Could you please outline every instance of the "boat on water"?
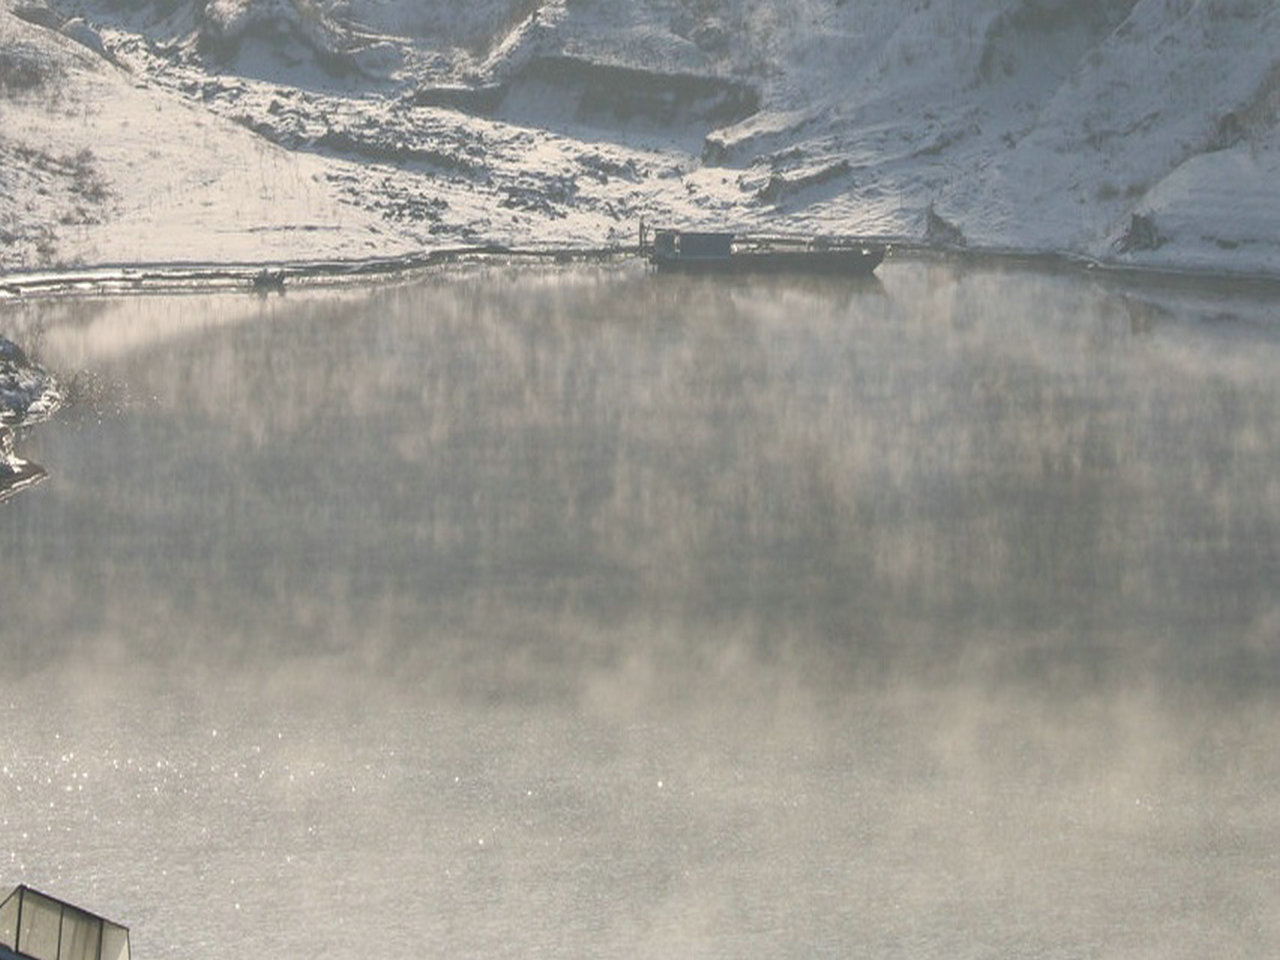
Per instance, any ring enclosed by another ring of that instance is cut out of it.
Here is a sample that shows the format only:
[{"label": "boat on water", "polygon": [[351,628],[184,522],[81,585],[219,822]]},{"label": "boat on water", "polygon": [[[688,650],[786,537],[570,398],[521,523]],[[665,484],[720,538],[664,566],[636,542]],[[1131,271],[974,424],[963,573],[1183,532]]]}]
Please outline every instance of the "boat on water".
[{"label": "boat on water", "polygon": [[885,246],[854,241],[738,237],[734,233],[685,231],[662,229],[654,231],[652,242],[648,242],[642,227],[641,236],[641,251],[658,271],[697,273],[800,273],[854,276],[869,276],[882,261],[886,253]]},{"label": "boat on water", "polygon": [[131,960],[128,928],[22,884],[13,888],[0,902],[0,960]]}]

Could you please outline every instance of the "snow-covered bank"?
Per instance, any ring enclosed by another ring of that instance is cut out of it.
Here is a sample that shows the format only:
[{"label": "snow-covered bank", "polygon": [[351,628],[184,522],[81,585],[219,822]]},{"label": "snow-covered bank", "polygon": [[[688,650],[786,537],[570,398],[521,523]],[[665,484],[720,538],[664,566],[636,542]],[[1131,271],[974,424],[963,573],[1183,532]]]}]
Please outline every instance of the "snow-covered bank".
[{"label": "snow-covered bank", "polygon": [[1280,275],[1280,10],[1268,0],[1086,0],[935,0],[906,7],[890,0],[550,0],[211,0],[51,0],[50,5],[0,0],[0,272],[107,263],[357,261],[467,243],[610,245],[633,238],[639,220],[784,232],[879,236],[998,249],[1060,252],[1106,262],[1238,274]]}]

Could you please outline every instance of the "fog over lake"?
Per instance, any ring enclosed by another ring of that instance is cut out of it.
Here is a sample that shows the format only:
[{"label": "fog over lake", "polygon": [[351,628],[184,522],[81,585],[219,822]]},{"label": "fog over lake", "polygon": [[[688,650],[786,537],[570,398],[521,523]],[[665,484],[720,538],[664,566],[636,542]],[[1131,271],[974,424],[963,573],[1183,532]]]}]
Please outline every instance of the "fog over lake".
[{"label": "fog over lake", "polygon": [[1265,958],[1280,955],[1280,303],[1274,290],[906,259],[886,262],[874,280],[666,278],[632,266],[460,267],[379,286],[51,300],[0,305],[0,329],[61,377],[69,402],[55,419],[18,434],[16,452],[48,469],[48,479],[0,504],[0,885],[25,882],[130,925],[138,960],[336,957],[873,958]]}]

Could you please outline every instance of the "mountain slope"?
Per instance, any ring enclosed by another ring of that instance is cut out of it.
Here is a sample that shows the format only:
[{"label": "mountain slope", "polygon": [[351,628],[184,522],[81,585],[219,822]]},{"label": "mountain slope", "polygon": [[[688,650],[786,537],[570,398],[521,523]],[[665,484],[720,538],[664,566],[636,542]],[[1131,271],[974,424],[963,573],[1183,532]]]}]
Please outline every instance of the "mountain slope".
[{"label": "mountain slope", "polygon": [[[937,238],[987,247],[1060,251],[1145,264],[1280,274],[1280,8],[1261,0],[924,0],[908,5],[882,0],[478,0],[462,6],[445,0],[56,0],[49,9],[0,0],[0,45],[18,82],[0,87],[1,136],[11,200],[0,212],[0,238],[0,267],[30,266],[52,260],[203,259],[370,255],[467,240],[601,244],[631,238],[638,220],[790,231]],[[40,155],[66,161],[81,140],[92,153],[91,178],[35,195]],[[39,136],[39,100],[78,98],[89,136]],[[141,202],[126,186],[150,149],[161,153],[149,175],[168,187]],[[22,88],[21,51],[38,48],[53,72],[38,91]],[[170,154],[152,143],[182,129]],[[167,118],[159,127],[141,120],[147,110]],[[126,227],[133,245],[110,239]]]}]

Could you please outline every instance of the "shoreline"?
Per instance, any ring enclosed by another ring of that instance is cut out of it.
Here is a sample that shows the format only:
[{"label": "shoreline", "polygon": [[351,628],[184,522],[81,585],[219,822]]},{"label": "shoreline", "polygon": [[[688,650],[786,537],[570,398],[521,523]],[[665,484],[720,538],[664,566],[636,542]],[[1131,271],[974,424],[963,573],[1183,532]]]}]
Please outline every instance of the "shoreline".
[{"label": "shoreline", "polygon": [[[188,261],[109,264],[0,273],[0,304],[28,299],[73,296],[102,296],[220,290],[264,294],[283,292],[287,287],[367,282],[400,277],[431,268],[477,263],[497,265],[609,263],[644,259],[636,246],[579,247],[563,245],[522,247],[491,243],[431,249],[412,254],[349,259],[208,262]],[[1280,293],[1280,272],[1237,271],[1189,266],[1125,263],[1066,252],[931,244],[904,237],[852,236],[841,240],[886,247],[886,264],[896,259],[949,259],[981,266],[1007,265],[1052,270],[1062,270],[1132,281],[1151,281],[1201,287],[1220,285]]]}]

